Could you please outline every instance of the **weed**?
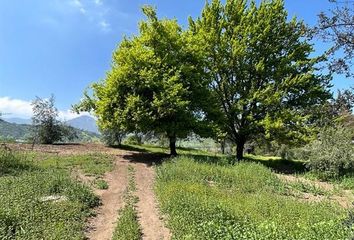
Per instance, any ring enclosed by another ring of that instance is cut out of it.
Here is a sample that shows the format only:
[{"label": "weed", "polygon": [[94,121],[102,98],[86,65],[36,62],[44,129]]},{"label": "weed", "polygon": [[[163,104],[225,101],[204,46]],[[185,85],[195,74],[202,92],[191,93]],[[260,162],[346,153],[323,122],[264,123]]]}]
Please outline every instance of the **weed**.
[{"label": "weed", "polygon": [[96,179],[94,182],[95,185],[97,189],[105,190],[109,188],[109,186],[107,182],[105,180],[101,179]]}]

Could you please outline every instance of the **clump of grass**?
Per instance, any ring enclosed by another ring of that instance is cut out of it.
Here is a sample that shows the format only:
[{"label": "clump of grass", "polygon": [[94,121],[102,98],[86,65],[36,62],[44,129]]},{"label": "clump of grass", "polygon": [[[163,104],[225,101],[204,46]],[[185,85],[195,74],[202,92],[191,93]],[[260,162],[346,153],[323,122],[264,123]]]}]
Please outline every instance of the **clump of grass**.
[{"label": "clump of grass", "polygon": [[138,240],[142,239],[142,235],[141,228],[138,221],[137,211],[135,206],[138,200],[138,198],[133,194],[136,190],[135,175],[135,170],[132,166],[128,166],[128,185],[125,194],[124,198],[125,200],[125,204],[124,208],[119,211],[119,217],[116,228],[114,232],[112,240],[124,240],[129,239],[134,240]]},{"label": "clump of grass", "polygon": [[16,174],[22,171],[28,170],[31,166],[26,160],[27,156],[16,151],[12,150],[5,145],[0,145],[0,176],[7,174]]},{"label": "clump of grass", "polygon": [[[214,164],[197,163],[191,158],[182,157],[165,163],[157,168],[157,178],[156,191],[162,210],[168,217],[168,224],[173,233],[175,239],[349,239],[352,235],[352,229],[344,224],[348,216],[347,212],[338,206],[328,202],[314,203],[304,202],[285,195],[286,185],[274,174],[267,168],[259,164],[242,162],[232,166],[218,166]],[[314,190],[305,188],[309,191]]]},{"label": "clump of grass", "polygon": [[320,187],[313,184],[307,183],[303,181],[299,180],[288,184],[291,188],[304,193],[308,193],[312,194],[316,196],[319,195],[323,196],[327,196],[331,195],[331,192],[324,189]]},{"label": "clump of grass", "polygon": [[101,179],[96,179],[94,182],[95,185],[97,189],[105,190],[109,188],[109,186],[107,182],[105,180]]}]

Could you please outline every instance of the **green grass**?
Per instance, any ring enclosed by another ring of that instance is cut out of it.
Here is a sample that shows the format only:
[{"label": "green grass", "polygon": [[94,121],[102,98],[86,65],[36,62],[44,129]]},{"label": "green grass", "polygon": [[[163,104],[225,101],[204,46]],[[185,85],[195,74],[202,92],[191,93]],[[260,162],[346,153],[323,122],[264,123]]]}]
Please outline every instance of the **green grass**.
[{"label": "green grass", "polygon": [[[168,216],[168,225],[172,230],[174,239],[347,239],[352,237],[352,224],[347,212],[336,204],[325,201],[320,203],[313,203],[301,201],[288,194],[289,186],[275,176],[273,172],[261,164],[246,162],[241,162],[234,165],[224,166],[198,162],[191,158],[181,157],[165,163],[157,168],[157,176],[156,191],[162,211]],[[307,186],[302,188],[298,187],[301,191],[315,191]]]},{"label": "green grass", "polygon": [[105,190],[109,188],[109,186],[107,182],[105,180],[101,179],[96,179],[94,182],[95,187],[98,189]]},{"label": "green grass", "polygon": [[112,240],[137,240],[142,239],[141,235],[140,225],[139,225],[136,211],[135,207],[129,204],[128,204],[120,211],[119,216],[120,216],[117,222],[117,226],[113,235],[113,236]]},{"label": "green grass", "polygon": [[84,239],[84,228],[87,217],[93,214],[92,208],[99,205],[99,198],[93,194],[92,190],[87,186],[73,179],[70,173],[70,169],[75,168],[81,168],[85,173],[98,176],[111,169],[112,165],[111,159],[104,155],[70,156],[52,156],[35,153],[27,154],[0,149],[0,239]]},{"label": "green grass", "polygon": [[106,172],[113,170],[113,161],[112,157],[107,155],[98,153],[94,154],[80,155],[76,155],[58,156],[46,154],[38,154],[38,153],[34,155],[35,162],[34,160],[35,165],[44,168],[50,168],[65,169],[69,170],[74,168],[78,168],[82,170],[86,175],[98,176],[102,176]]},{"label": "green grass", "polygon": [[135,175],[135,170],[132,166],[128,166],[128,185],[124,197],[125,201],[125,205],[119,212],[119,218],[116,225],[115,231],[114,231],[112,240],[138,240],[142,239],[142,234],[140,225],[138,220],[137,211],[135,206],[138,200],[138,198],[133,194],[136,190]]}]

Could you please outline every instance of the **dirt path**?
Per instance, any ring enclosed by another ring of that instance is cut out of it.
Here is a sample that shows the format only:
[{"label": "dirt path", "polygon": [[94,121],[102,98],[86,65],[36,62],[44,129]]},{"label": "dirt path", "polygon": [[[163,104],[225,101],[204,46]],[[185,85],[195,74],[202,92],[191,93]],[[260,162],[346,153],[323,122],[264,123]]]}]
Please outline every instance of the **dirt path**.
[{"label": "dirt path", "polygon": [[306,201],[315,202],[319,202],[325,200],[323,199],[327,199],[331,201],[336,202],[341,206],[348,209],[353,207],[354,196],[351,190],[336,189],[335,185],[327,182],[315,181],[310,180],[306,179],[303,177],[294,176],[292,175],[276,174],[278,178],[284,181],[289,182],[302,182],[316,187],[322,189],[331,193],[330,196],[316,196],[311,193],[305,193],[304,192],[303,197]]},{"label": "dirt path", "polygon": [[163,221],[161,220],[158,208],[153,189],[155,174],[154,168],[143,163],[135,163],[136,174],[137,194],[139,201],[137,205],[138,214],[141,226],[142,227],[143,239],[150,240],[166,240],[171,238],[170,232],[164,225]]},{"label": "dirt path", "polygon": [[90,219],[89,222],[86,236],[88,239],[95,240],[111,240],[115,227],[115,223],[118,217],[118,210],[123,206],[124,202],[123,196],[125,189],[127,185],[127,167],[129,163],[121,158],[117,157],[114,170],[104,176],[104,180],[108,183],[109,187],[108,190],[95,190],[95,193],[100,197],[102,202],[102,206],[98,209],[96,217]]},{"label": "dirt path", "polygon": [[[101,153],[113,155],[115,159],[115,167],[112,172],[105,174],[104,179],[110,187],[106,190],[95,190],[95,193],[101,198],[102,204],[98,209],[95,217],[89,219],[86,232],[86,237],[91,240],[111,240],[115,228],[119,210],[123,207],[124,203],[123,195],[128,184],[128,166],[131,165],[136,169],[136,180],[137,190],[136,194],[139,199],[137,206],[140,224],[142,228],[143,235],[143,239],[150,240],[167,240],[171,238],[171,233],[164,225],[159,213],[159,210],[153,189],[155,173],[152,163],[161,160],[162,157],[155,154],[144,154],[137,152],[105,147],[104,145],[98,144],[73,144],[51,145],[35,145],[33,150],[31,144],[9,144],[12,149],[28,151],[32,150],[47,154],[66,155]],[[79,171],[73,175],[82,181],[89,183],[93,181]]]}]

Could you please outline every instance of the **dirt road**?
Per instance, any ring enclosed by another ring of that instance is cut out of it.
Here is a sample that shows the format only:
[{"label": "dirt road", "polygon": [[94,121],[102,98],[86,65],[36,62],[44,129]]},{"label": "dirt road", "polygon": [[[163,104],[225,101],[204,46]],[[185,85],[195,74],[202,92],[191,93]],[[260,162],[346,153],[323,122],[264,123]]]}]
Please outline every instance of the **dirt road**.
[{"label": "dirt road", "polygon": [[[124,206],[124,201],[123,196],[128,183],[128,165],[132,166],[136,169],[135,176],[136,174],[137,195],[139,199],[137,206],[138,215],[143,235],[143,239],[150,240],[166,240],[171,238],[171,233],[165,226],[159,212],[157,201],[153,190],[155,174],[154,167],[154,163],[159,160],[162,156],[117,149],[113,148],[109,148],[99,144],[79,144],[75,145],[36,145],[33,150],[46,153],[54,153],[58,155],[84,154],[95,153],[104,153],[114,156],[114,170],[105,174],[103,178],[110,187],[106,190],[95,190],[95,193],[101,198],[102,204],[96,211],[97,215],[88,220],[86,235],[88,239],[95,240],[111,240],[115,228],[119,210]],[[21,144],[23,145],[14,145],[10,147],[24,150],[31,150],[31,145]],[[85,178],[84,174],[81,178]]]}]

